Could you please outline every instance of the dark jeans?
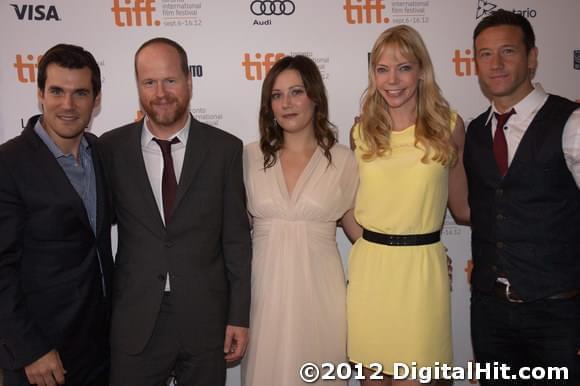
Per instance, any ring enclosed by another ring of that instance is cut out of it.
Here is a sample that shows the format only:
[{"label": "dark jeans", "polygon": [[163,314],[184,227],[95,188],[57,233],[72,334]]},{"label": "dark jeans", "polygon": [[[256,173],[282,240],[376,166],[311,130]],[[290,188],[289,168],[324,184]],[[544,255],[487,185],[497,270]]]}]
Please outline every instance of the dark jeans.
[{"label": "dark jeans", "polygon": [[517,380],[512,381],[502,380],[480,380],[481,385],[580,385],[580,357],[576,354],[580,347],[580,295],[572,299],[558,300],[542,300],[526,303],[511,303],[493,294],[484,294],[474,291],[471,300],[471,331],[473,347],[476,361],[483,364],[496,362],[510,366],[511,370],[510,374],[517,374],[518,369],[524,367],[568,367],[569,380]]}]

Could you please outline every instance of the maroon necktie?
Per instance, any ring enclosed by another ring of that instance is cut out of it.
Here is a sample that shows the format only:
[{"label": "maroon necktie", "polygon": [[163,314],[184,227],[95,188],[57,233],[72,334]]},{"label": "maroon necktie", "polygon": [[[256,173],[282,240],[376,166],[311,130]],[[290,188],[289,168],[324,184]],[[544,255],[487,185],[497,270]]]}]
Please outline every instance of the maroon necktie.
[{"label": "maroon necktie", "polygon": [[493,140],[493,150],[496,162],[501,175],[505,177],[508,167],[508,151],[506,138],[504,132],[504,127],[511,115],[515,114],[515,110],[512,108],[510,111],[503,114],[494,113],[497,121],[497,124]]},{"label": "maroon necktie", "polygon": [[162,178],[162,195],[164,215],[166,227],[169,222],[176,196],[177,186],[177,182],[171,151],[171,145],[180,142],[176,136],[171,141],[154,138],[153,140],[160,146],[162,152],[164,164]]}]

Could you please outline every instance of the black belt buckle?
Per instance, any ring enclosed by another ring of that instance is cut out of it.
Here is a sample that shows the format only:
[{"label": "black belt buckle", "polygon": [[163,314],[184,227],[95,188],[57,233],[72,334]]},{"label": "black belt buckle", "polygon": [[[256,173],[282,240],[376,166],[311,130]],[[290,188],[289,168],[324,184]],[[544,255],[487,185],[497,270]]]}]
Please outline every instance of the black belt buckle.
[{"label": "black belt buckle", "polygon": [[[511,303],[527,303],[531,301],[520,298],[516,293],[512,292],[511,286],[508,281],[507,285],[505,282],[495,281],[495,289],[493,293],[498,297]],[[536,300],[560,300],[571,299],[575,297],[580,293],[580,289],[571,290],[562,292],[552,295],[540,298]]]},{"label": "black belt buckle", "polygon": [[505,296],[509,303],[524,303],[524,300],[520,299],[513,298],[512,295],[513,295],[510,289],[511,289],[511,285],[509,283],[505,284]]},{"label": "black belt buckle", "polygon": [[522,299],[511,290],[511,284],[500,281],[495,281],[495,287],[494,292],[497,297],[510,303],[523,303],[526,301]]}]

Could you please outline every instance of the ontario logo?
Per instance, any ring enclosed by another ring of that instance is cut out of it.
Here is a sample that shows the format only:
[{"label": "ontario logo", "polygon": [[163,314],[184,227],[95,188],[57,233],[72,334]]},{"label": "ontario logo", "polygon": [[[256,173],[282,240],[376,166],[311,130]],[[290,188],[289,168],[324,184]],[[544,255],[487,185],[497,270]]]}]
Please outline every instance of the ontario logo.
[{"label": "ontario logo", "polygon": [[272,53],[257,53],[253,54],[247,53],[243,53],[243,60],[241,64],[244,70],[244,75],[247,80],[262,80],[269,71],[275,62],[286,56],[284,53]]},{"label": "ontario logo", "polygon": [[[477,0],[476,19],[478,19],[490,15],[494,11],[495,11],[498,5],[490,1],[486,0]],[[515,9],[505,9],[519,15],[521,15],[527,18],[535,18],[537,15],[537,10],[529,8],[523,9]]]},{"label": "ontario logo", "polygon": [[386,8],[384,0],[345,0],[343,7],[345,14],[347,24],[385,24],[390,22],[390,20],[384,13],[385,8]]},{"label": "ontario logo", "polygon": [[[156,0],[113,0],[113,6],[111,9],[114,15],[115,25],[119,27],[125,27],[158,26],[162,23],[158,20],[154,19],[154,13],[156,9],[154,6]],[[123,5],[120,4],[122,1]]]},{"label": "ontario logo", "polygon": [[24,20],[33,21],[60,21],[61,19],[58,13],[57,8],[53,5],[49,5],[19,4],[10,4],[13,8],[15,12],[17,18],[22,21]]},{"label": "ontario logo", "polygon": [[512,9],[512,11],[513,13],[521,15],[527,18],[534,18],[537,16],[537,12],[535,9],[527,8],[525,9]]},{"label": "ontario logo", "polygon": [[484,17],[488,15],[497,8],[497,5],[487,0],[477,0],[476,20],[477,19]]},{"label": "ontario logo", "polygon": [[19,82],[24,83],[35,83],[37,79],[36,72],[38,65],[39,60],[41,59],[42,55],[35,56],[31,54],[25,55],[17,54],[15,57],[15,61],[12,66],[16,69],[17,78]]}]

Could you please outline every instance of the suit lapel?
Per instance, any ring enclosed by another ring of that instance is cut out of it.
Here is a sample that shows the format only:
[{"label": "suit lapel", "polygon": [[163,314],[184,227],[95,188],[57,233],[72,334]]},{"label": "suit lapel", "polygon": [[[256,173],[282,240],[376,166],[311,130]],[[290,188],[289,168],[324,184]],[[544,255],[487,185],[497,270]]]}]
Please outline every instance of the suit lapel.
[{"label": "suit lapel", "polygon": [[86,140],[88,141],[91,147],[91,152],[94,171],[95,175],[96,203],[96,230],[95,234],[99,235],[103,227],[105,211],[107,203],[107,196],[106,196],[104,176],[97,147],[95,145],[95,138],[88,135],[85,135]]},{"label": "suit lapel", "polygon": [[38,160],[37,164],[41,175],[45,178],[47,182],[46,186],[53,191],[56,197],[65,198],[70,202],[72,209],[78,216],[85,227],[93,233],[83,201],[74,188],[66,174],[50,150],[38,136],[33,129],[37,119],[30,119],[22,135],[28,140],[32,147]]},{"label": "suit lapel", "polygon": [[208,145],[206,139],[205,127],[198,121],[191,117],[191,120],[186,148],[183,165],[176,195],[176,200],[174,208],[174,213],[177,213],[180,204],[185,194],[193,181],[195,176],[203,161],[208,148]]},{"label": "suit lapel", "polygon": [[135,194],[134,199],[143,201],[138,206],[144,209],[141,214],[144,222],[149,229],[162,238],[164,233],[164,225],[155,198],[146,169],[141,144],[141,138],[143,127],[143,119],[135,125],[134,130],[130,130],[130,136],[127,142],[129,145],[123,155],[126,159],[126,165],[129,165],[130,170],[130,174],[127,175],[127,179],[131,179],[134,183],[134,188]]}]

